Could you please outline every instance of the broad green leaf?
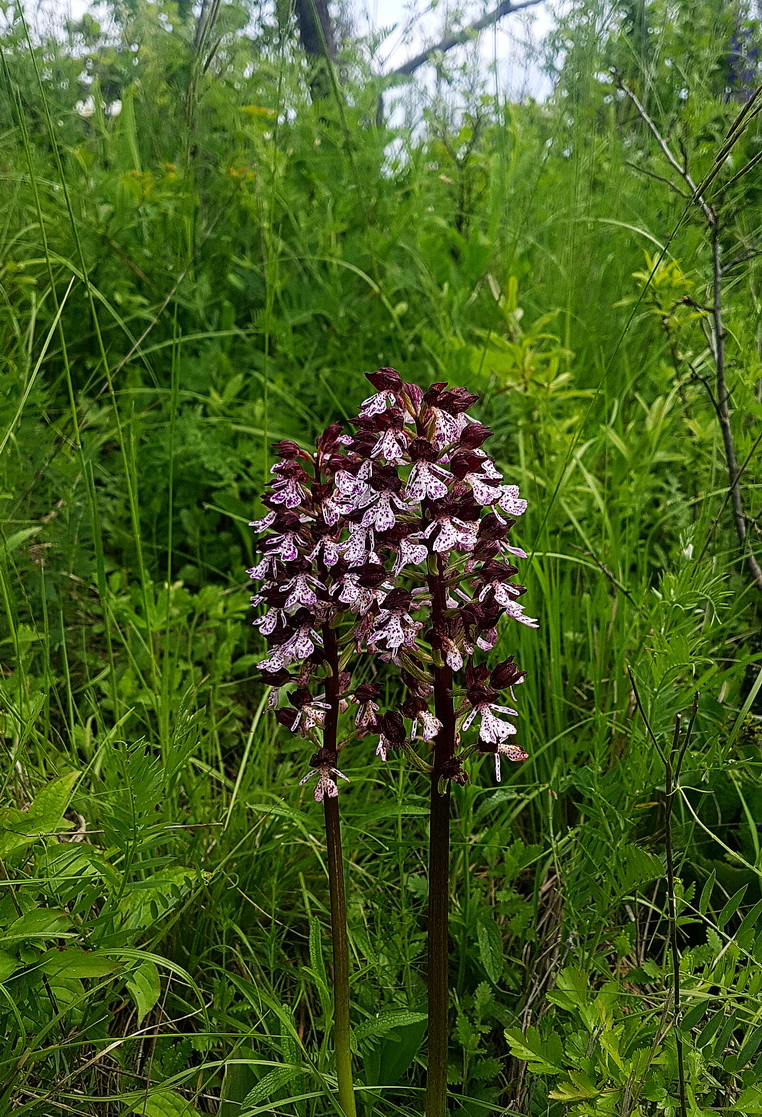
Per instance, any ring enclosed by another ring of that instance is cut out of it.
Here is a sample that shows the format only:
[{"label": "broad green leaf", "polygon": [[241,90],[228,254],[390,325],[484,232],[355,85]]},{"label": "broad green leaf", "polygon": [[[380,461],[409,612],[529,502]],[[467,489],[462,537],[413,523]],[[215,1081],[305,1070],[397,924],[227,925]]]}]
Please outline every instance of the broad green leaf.
[{"label": "broad green leaf", "polygon": [[600,1096],[602,1090],[582,1072],[576,1071],[570,1071],[570,1081],[561,1082],[547,1095],[553,1099],[571,1102],[595,1098]]},{"label": "broad green leaf", "polygon": [[23,966],[21,962],[15,955],[5,951],[0,951],[0,983],[5,982],[14,972]]},{"label": "broad green leaf", "polygon": [[82,773],[74,771],[47,784],[38,792],[28,810],[28,818],[33,819],[51,819],[56,825],[68,807],[72,792]]},{"label": "broad green leaf", "polygon": [[735,1103],[736,1111],[739,1115],[754,1115],[762,1113],[762,1087],[757,1085],[753,1085],[745,1089],[737,1099]]},{"label": "broad green leaf", "polygon": [[506,1029],[505,1034],[513,1056],[527,1062],[531,1071],[538,1074],[559,1073],[564,1070],[563,1046],[560,1037],[552,1031],[547,1038],[543,1038],[537,1028],[531,1026],[523,1033],[518,1029]]},{"label": "broad green leaf", "polygon": [[696,1047],[703,1047],[710,1043],[727,1019],[727,1015],[721,1010],[716,1012],[704,1026],[696,1039]]},{"label": "broad green leaf", "polygon": [[328,982],[322,950],[322,930],[319,921],[314,917],[310,919],[309,938],[309,951],[311,967],[305,967],[306,972],[312,975],[315,981],[323,1013],[328,1016],[332,1011],[332,998]]},{"label": "broad green leaf", "polygon": [[158,1001],[161,991],[161,984],[158,970],[155,964],[150,960],[146,959],[132,972],[126,982],[126,986],[134,1001],[138,1012],[138,1028]]},{"label": "broad green leaf", "polygon": [[73,947],[62,950],[50,949],[42,957],[42,971],[49,975],[59,975],[75,978],[99,978],[113,973],[120,968],[120,963],[97,952],[89,952]]},{"label": "broad green leaf", "polygon": [[547,999],[563,1008],[570,1010],[579,1009],[587,1005],[590,999],[588,977],[583,971],[571,966],[567,966],[558,973],[555,986],[547,995]]},{"label": "broad green leaf", "polygon": [[312,968],[320,977],[324,985],[327,985],[327,978],[323,956],[322,947],[322,929],[319,921],[314,917],[310,919],[309,936],[309,949],[310,961]]},{"label": "broad green leaf", "polygon": [[55,909],[37,908],[28,912],[14,921],[2,937],[0,942],[21,941],[28,939],[48,939],[60,937],[70,928],[70,917],[64,912]]},{"label": "broad green leaf", "polygon": [[599,1041],[601,1045],[611,1057],[620,1070],[624,1070],[624,1064],[619,1047],[621,1037],[624,1030],[624,1025],[617,1025],[615,1028],[604,1030],[599,1037]]},{"label": "broad green leaf", "polygon": [[762,1027],[753,1027],[737,1055],[729,1056],[724,1063],[724,1069],[731,1073],[738,1073],[750,1063],[757,1050],[762,1042]]},{"label": "broad green leaf", "polygon": [[64,813],[68,806],[73,788],[80,776],[80,772],[72,772],[48,784],[40,790],[27,811],[21,811],[15,808],[7,808],[0,812],[0,856],[5,856],[32,843],[38,836],[70,829],[74,825],[63,817]]},{"label": "broad green leaf", "polygon": [[81,979],[71,976],[60,974],[53,974],[48,977],[47,981],[46,996],[49,989],[58,1011],[65,1011],[71,1009],[80,1010],[85,997],[84,987]]},{"label": "broad green leaf", "polygon": [[131,1102],[127,1112],[142,1117],[199,1117],[197,1109],[177,1092],[167,1089],[159,1089],[147,1095],[142,1095]]},{"label": "broad green leaf", "polygon": [[26,541],[35,536],[42,530],[42,526],[38,526],[30,528],[22,529],[9,536],[5,542],[5,548],[8,553],[12,553],[22,546]]}]

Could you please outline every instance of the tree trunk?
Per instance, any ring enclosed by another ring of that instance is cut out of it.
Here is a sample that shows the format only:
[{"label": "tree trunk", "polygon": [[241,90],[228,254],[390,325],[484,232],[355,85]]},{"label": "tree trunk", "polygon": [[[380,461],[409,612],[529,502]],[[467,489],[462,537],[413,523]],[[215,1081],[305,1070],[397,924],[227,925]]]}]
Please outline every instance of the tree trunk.
[{"label": "tree trunk", "polygon": [[308,79],[313,102],[329,96],[331,88],[330,73],[329,67],[336,62],[337,56],[332,23],[327,0],[295,0],[295,9],[302,48],[307,56],[311,67],[310,77]]}]

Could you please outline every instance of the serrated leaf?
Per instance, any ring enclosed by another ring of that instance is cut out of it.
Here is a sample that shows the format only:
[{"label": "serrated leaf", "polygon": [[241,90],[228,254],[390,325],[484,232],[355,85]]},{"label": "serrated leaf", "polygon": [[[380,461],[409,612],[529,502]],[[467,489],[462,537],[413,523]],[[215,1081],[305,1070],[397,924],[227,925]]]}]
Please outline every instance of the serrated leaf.
[{"label": "serrated leaf", "polygon": [[313,970],[321,979],[323,983],[327,986],[327,978],[322,950],[322,931],[320,923],[315,917],[310,918],[309,935],[309,953],[311,966]]},{"label": "serrated leaf", "polygon": [[495,1000],[492,988],[488,982],[480,982],[475,991],[474,996],[474,1014],[480,1022],[485,1016],[494,1006]]},{"label": "serrated leaf", "polygon": [[570,1080],[559,1084],[547,1094],[551,1099],[566,1101],[577,1101],[595,1098],[601,1094],[601,1089],[582,1072],[571,1071]]},{"label": "serrated leaf", "polygon": [[403,1009],[401,1010],[390,1010],[365,1021],[353,1030],[353,1045],[356,1049],[357,1045],[364,1042],[383,1038],[396,1028],[418,1023],[425,1021],[427,1018],[426,1013]]},{"label": "serrated leaf", "polygon": [[493,1082],[497,1080],[503,1068],[499,1060],[491,1057],[476,1060],[470,1071],[470,1076],[478,1081]]},{"label": "serrated leaf", "polygon": [[737,1099],[735,1105],[739,1114],[752,1115],[762,1113],[762,1088],[756,1085],[752,1085],[745,1089]]},{"label": "serrated leaf", "polygon": [[578,1009],[586,1006],[590,999],[588,978],[584,971],[572,966],[567,966],[558,973],[555,986],[547,995],[547,999],[560,1007],[570,1010]]},{"label": "serrated leaf", "polygon": [[543,1038],[538,1030],[531,1026],[523,1033],[518,1029],[506,1029],[505,1034],[513,1056],[528,1063],[531,1070],[536,1074],[551,1073],[559,1073],[564,1070],[563,1047],[560,1037],[552,1031],[547,1038]]},{"label": "serrated leaf", "polygon": [[477,924],[477,937],[480,959],[487,975],[494,985],[498,985],[503,974],[504,968],[504,961],[503,946],[500,932],[493,919],[486,917]]},{"label": "serrated leaf", "polygon": [[126,986],[136,1006],[138,1014],[138,1028],[156,1003],[161,993],[161,985],[158,968],[151,960],[146,959],[132,972],[126,982]]},{"label": "serrated leaf", "polygon": [[275,1068],[266,1074],[254,1088],[246,1095],[243,1105],[244,1109],[250,1107],[260,1105],[271,1099],[273,1095],[295,1077],[304,1073],[300,1066],[281,1066]]}]

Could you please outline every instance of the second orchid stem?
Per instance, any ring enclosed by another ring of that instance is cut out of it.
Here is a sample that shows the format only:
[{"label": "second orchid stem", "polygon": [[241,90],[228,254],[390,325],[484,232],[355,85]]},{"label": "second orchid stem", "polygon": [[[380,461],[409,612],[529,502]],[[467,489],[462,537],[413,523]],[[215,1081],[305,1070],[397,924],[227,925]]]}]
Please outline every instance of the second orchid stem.
[{"label": "second orchid stem", "polygon": [[357,1117],[352,1077],[352,1066],[350,1042],[350,1007],[349,956],[346,917],[346,902],[338,798],[325,797],[324,803],[328,864],[333,955],[334,1031],[335,1060],[339,1102],[347,1117]]},{"label": "second orchid stem", "polygon": [[[426,1117],[444,1117],[447,1111],[447,1084],[449,1028],[448,931],[450,859],[450,780],[446,779],[447,769],[455,751],[455,720],[452,691],[452,669],[445,664],[434,667],[435,712],[441,726],[434,743],[434,761],[431,779],[428,901],[428,1067],[426,1097]],[[432,597],[432,623],[436,631],[446,608],[446,589],[443,574],[443,560],[438,556],[436,573],[430,572],[428,581]]]},{"label": "second orchid stem", "polygon": [[[345,884],[338,797],[327,795],[324,800],[333,956],[334,1034],[335,1060],[339,1102],[347,1117],[357,1117],[352,1075],[352,1063],[350,1041],[350,1003],[349,958]],[[336,632],[326,623],[323,627],[324,652],[330,673],[326,681],[327,708],[324,728],[323,747],[334,752],[334,764],[337,750],[337,736],[339,705],[339,665]]]}]

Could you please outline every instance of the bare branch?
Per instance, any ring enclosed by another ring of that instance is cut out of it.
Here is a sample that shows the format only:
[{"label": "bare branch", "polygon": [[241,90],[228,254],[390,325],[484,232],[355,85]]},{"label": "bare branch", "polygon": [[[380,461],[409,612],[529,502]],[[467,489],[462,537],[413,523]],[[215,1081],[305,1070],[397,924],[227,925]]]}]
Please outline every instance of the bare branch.
[{"label": "bare branch", "polygon": [[701,208],[707,221],[711,224],[715,221],[714,212],[705,200],[692,178],[687,168],[681,165],[676,158],[655,124],[635,94],[624,83],[615,69],[613,73],[617,85],[629,98],[654,137],[670,165],[682,179],[689,190],[691,198],[696,200]]},{"label": "bare branch", "polygon": [[757,589],[762,593],[762,568],[748,542],[748,522],[744,507],[740,479],[742,471],[739,467],[733,434],[730,411],[722,299],[723,264],[718,211],[705,200],[704,191],[717,172],[717,168],[753,118],[762,110],[762,103],[751,107],[762,95],[762,85],[757,89],[752,99],[736,117],[722,150],[716,158],[714,167],[698,188],[691,177],[687,164],[681,166],[658,128],[634,93],[625,84],[615,69],[613,74],[618,87],[626,94],[651,132],[672,169],[679,175],[690,192],[686,204],[692,203],[700,208],[708,228],[712,255],[711,300],[708,323],[708,342],[715,369],[716,394],[705,384],[720,427],[729,480],[728,491],[736,532],[743,556]]},{"label": "bare branch", "polygon": [[509,0],[503,0],[496,8],[452,35],[446,37],[409,60],[401,66],[389,72],[388,76],[410,76],[435,54],[443,54],[454,48],[467,42],[484,29],[495,24],[507,15],[536,5],[543,0],[524,0],[516,5]]},{"label": "bare branch", "polygon": [[625,162],[627,166],[636,171],[663,183],[685,200],[690,200],[690,195],[681,189],[671,180],[636,164],[627,160]]}]

